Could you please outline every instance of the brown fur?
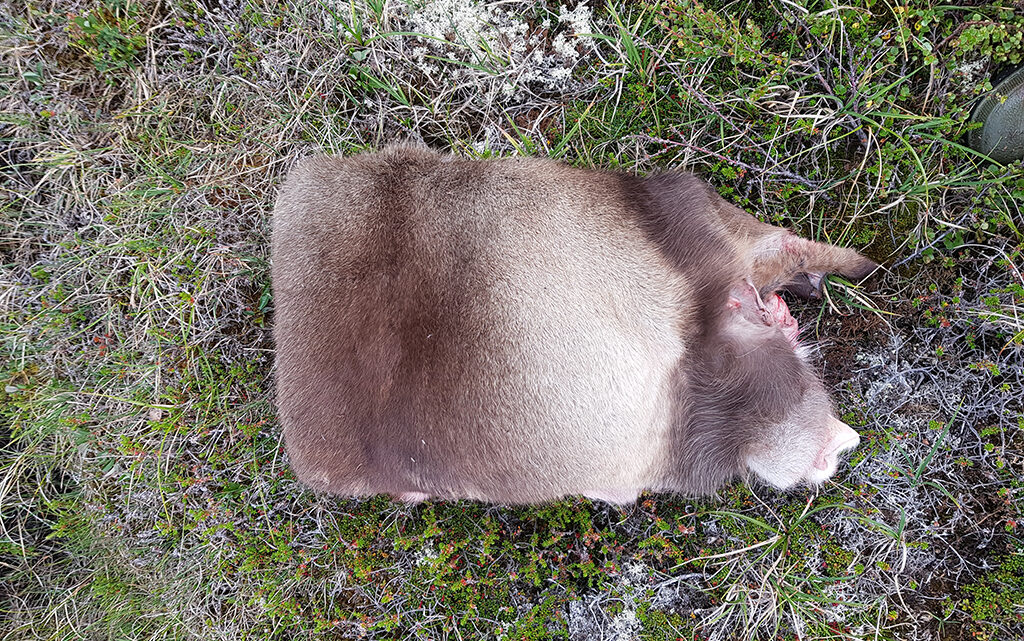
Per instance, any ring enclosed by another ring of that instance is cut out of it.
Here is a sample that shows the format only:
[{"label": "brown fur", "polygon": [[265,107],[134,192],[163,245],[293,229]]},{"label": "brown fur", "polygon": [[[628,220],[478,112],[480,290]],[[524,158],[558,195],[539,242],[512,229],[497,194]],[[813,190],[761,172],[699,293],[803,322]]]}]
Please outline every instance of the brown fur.
[{"label": "brown fur", "polygon": [[573,493],[617,496],[645,489],[706,493],[741,473],[751,452],[775,452],[783,439],[822,440],[790,433],[793,415],[814,423],[831,412],[821,382],[778,329],[729,309],[730,292],[748,279],[764,294],[800,281],[804,274],[839,272],[862,277],[871,263],[852,251],[800,240],[731,206],[695,177],[677,171],[650,178],[575,169],[539,158],[466,162],[414,147],[393,147],[376,154],[305,160],[289,175],[274,211],[272,245],[278,404],[290,460],[298,477],[313,488],[346,495],[384,493],[520,503],[542,501]]}]

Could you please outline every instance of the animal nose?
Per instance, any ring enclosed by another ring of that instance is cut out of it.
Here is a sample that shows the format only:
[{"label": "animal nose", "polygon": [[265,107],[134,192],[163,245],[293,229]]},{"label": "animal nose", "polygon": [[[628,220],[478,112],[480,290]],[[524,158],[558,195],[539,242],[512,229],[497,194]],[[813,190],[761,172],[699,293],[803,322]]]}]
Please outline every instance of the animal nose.
[{"label": "animal nose", "polygon": [[860,442],[860,437],[858,433],[846,424],[837,419],[833,419],[833,437],[831,442],[834,446],[831,451],[836,454],[856,448]]},{"label": "animal nose", "polygon": [[821,482],[833,475],[838,463],[838,455],[845,451],[856,448],[860,441],[859,434],[843,422],[830,417],[829,426],[829,440],[821,449],[815,460],[814,467],[807,479],[813,482]]}]

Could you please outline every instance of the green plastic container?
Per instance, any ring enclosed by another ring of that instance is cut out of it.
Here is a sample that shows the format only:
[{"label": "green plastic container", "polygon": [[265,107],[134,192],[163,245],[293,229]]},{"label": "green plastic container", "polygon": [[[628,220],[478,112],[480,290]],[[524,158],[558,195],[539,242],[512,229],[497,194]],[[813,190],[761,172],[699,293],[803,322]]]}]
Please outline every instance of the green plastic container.
[{"label": "green plastic container", "polygon": [[1014,72],[997,85],[979,104],[972,117],[972,122],[981,122],[982,126],[970,132],[969,146],[1003,164],[1024,158],[1024,66]]}]

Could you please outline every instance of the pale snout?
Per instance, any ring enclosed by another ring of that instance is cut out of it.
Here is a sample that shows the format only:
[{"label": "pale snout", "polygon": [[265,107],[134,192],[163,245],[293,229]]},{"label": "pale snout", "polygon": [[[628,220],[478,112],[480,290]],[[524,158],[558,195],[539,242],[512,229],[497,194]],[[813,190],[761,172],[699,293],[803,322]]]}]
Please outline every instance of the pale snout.
[{"label": "pale snout", "polygon": [[[798,429],[793,425],[788,431],[790,438],[783,438],[768,447],[756,450],[748,456],[746,463],[749,470],[776,488],[784,490],[803,484],[817,485],[827,480],[837,471],[840,454],[856,447],[860,441],[859,435],[846,424],[831,416],[821,430],[825,433],[817,439],[807,439],[806,429]],[[816,444],[824,442],[821,447]]]},{"label": "pale snout", "polygon": [[819,452],[814,462],[814,466],[805,478],[807,482],[814,484],[822,483],[833,475],[838,468],[839,455],[857,447],[860,442],[859,434],[843,422],[831,417],[829,424],[830,439]]}]

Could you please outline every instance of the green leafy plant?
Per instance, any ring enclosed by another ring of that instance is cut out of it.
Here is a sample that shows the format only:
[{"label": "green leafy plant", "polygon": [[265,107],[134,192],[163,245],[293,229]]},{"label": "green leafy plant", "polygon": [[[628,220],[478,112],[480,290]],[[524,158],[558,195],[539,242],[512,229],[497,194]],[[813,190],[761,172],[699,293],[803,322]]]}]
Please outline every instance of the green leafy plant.
[{"label": "green leafy plant", "polygon": [[106,0],[105,2],[81,15],[71,17],[67,30],[71,44],[86,54],[99,72],[111,72],[133,66],[139,53],[145,48],[146,40],[141,20],[139,7],[125,0]]}]

